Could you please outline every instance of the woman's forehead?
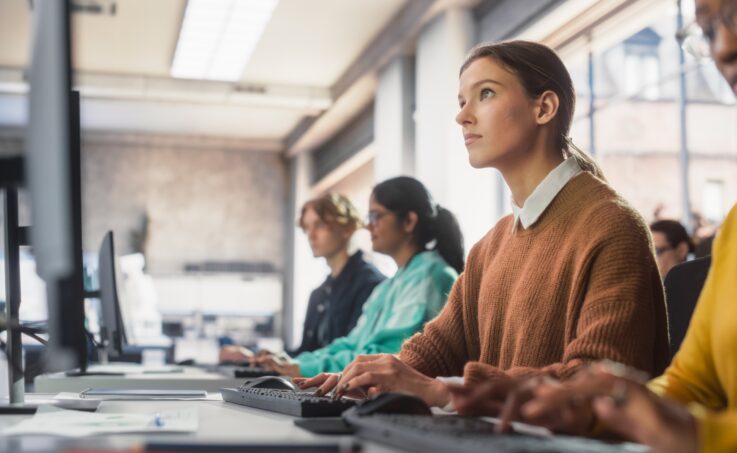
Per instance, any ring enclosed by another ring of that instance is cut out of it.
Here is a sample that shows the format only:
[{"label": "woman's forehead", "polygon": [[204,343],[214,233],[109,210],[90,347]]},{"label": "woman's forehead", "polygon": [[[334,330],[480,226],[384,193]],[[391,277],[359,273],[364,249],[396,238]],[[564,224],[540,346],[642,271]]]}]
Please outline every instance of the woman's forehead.
[{"label": "woman's forehead", "polygon": [[725,0],[696,0],[695,3],[696,12],[697,16],[711,15],[712,14],[720,9],[721,5]]},{"label": "woman's forehead", "polygon": [[470,88],[483,81],[488,81],[497,82],[501,84],[506,84],[515,79],[514,76],[500,64],[495,60],[489,57],[482,57],[472,62],[460,76],[460,84],[461,90]]}]

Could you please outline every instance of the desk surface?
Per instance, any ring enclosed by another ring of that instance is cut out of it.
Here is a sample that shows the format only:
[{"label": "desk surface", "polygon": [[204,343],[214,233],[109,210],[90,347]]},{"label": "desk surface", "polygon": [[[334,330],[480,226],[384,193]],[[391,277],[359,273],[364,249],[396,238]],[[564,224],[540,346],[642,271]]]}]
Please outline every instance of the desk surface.
[{"label": "desk surface", "polygon": [[[34,380],[35,391],[41,393],[80,392],[88,388],[152,389],[157,390],[167,389],[178,390],[190,389],[217,392],[224,387],[238,387],[246,380],[242,378],[235,378],[193,367],[183,367],[181,372],[154,373],[130,372],[122,376],[102,376],[98,375],[80,376],[67,376],[64,372],[39,375]],[[93,366],[90,371],[97,370]],[[109,369],[114,370],[115,366]]]},{"label": "desk surface", "polygon": [[[16,453],[58,451],[63,447],[74,445],[102,448],[125,448],[139,445],[147,440],[166,441],[175,441],[185,443],[209,442],[216,443],[276,443],[313,444],[342,442],[348,447],[355,439],[351,436],[326,436],[313,434],[293,425],[294,417],[227,403],[220,400],[209,401],[103,401],[97,412],[116,413],[155,413],[163,410],[172,409],[197,408],[199,424],[197,432],[187,434],[121,435],[87,438],[80,440],[67,440],[43,436],[21,437],[6,437],[1,435],[2,430],[29,416],[7,415],[0,415],[0,451]],[[397,451],[380,445],[361,441],[365,453],[388,453]],[[32,400],[36,394],[28,394],[27,399]],[[48,397],[48,395],[38,395],[37,397]]]}]

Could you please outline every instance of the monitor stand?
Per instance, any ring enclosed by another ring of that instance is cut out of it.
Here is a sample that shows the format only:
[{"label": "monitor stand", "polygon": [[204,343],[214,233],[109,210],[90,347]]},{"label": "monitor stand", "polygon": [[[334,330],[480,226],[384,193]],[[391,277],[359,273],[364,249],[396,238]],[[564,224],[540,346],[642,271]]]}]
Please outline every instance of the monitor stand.
[{"label": "monitor stand", "polygon": [[22,404],[24,397],[24,375],[22,359],[21,332],[19,322],[19,309],[21,300],[20,273],[20,259],[19,255],[20,247],[28,243],[28,229],[19,226],[18,209],[18,190],[13,187],[4,187],[3,205],[5,221],[3,226],[5,247],[4,256],[5,266],[6,305],[5,309],[6,329],[7,333],[5,353],[7,357],[8,375],[8,392],[10,404]]}]

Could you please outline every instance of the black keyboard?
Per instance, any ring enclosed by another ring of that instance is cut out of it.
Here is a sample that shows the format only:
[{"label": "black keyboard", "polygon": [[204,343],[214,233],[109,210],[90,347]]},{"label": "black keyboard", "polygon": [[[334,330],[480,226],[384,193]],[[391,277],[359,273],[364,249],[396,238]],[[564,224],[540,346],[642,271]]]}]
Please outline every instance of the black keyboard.
[{"label": "black keyboard", "polygon": [[267,376],[278,376],[279,373],[272,371],[268,371],[264,368],[253,366],[225,365],[221,365],[217,367],[217,371],[230,377],[239,378],[251,378]]},{"label": "black keyboard", "polygon": [[355,405],[354,400],[343,398],[337,400],[327,397],[315,397],[312,392],[301,392],[290,390],[284,390],[240,387],[236,388],[225,388],[221,389],[223,400],[232,403],[300,417],[339,417],[343,411]]},{"label": "black keyboard", "polygon": [[490,451],[502,453],[520,453],[524,452],[541,453],[635,453],[650,451],[643,446],[635,444],[612,444],[585,438],[558,435],[546,437],[517,434],[494,434],[494,424],[477,418],[453,416],[429,416],[377,414],[368,416],[351,415],[350,412],[344,415],[348,422],[356,427],[360,437],[397,447],[403,450],[421,453],[446,452],[469,452]]}]

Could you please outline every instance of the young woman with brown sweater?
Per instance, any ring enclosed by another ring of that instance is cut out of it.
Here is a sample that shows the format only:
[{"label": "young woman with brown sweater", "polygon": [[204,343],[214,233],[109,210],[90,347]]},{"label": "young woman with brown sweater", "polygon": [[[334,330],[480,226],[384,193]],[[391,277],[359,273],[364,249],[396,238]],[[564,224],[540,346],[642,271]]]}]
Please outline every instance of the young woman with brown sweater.
[{"label": "young woman with brown sweater", "polygon": [[447,384],[435,377],[463,375],[466,384],[485,382],[506,382],[529,376],[551,376],[565,379],[585,364],[600,359],[612,359],[652,373],[661,373],[668,361],[668,332],[663,290],[654,256],[648,227],[639,214],[606,183],[600,170],[592,159],[573,145],[568,137],[576,100],[570,75],[555,53],[543,45],[519,40],[475,47],[460,70],[459,111],[456,120],[462,127],[471,165],[477,168],[494,167],[501,172],[512,193],[513,214],[504,217],[471,249],[464,273],[457,279],[445,309],[420,332],[405,342],[399,355],[360,356],[339,375],[321,375],[299,383],[304,387],[318,385],[321,394],[338,385],[338,392],[355,394],[400,391],[415,394],[434,406],[448,406],[452,399]]}]

